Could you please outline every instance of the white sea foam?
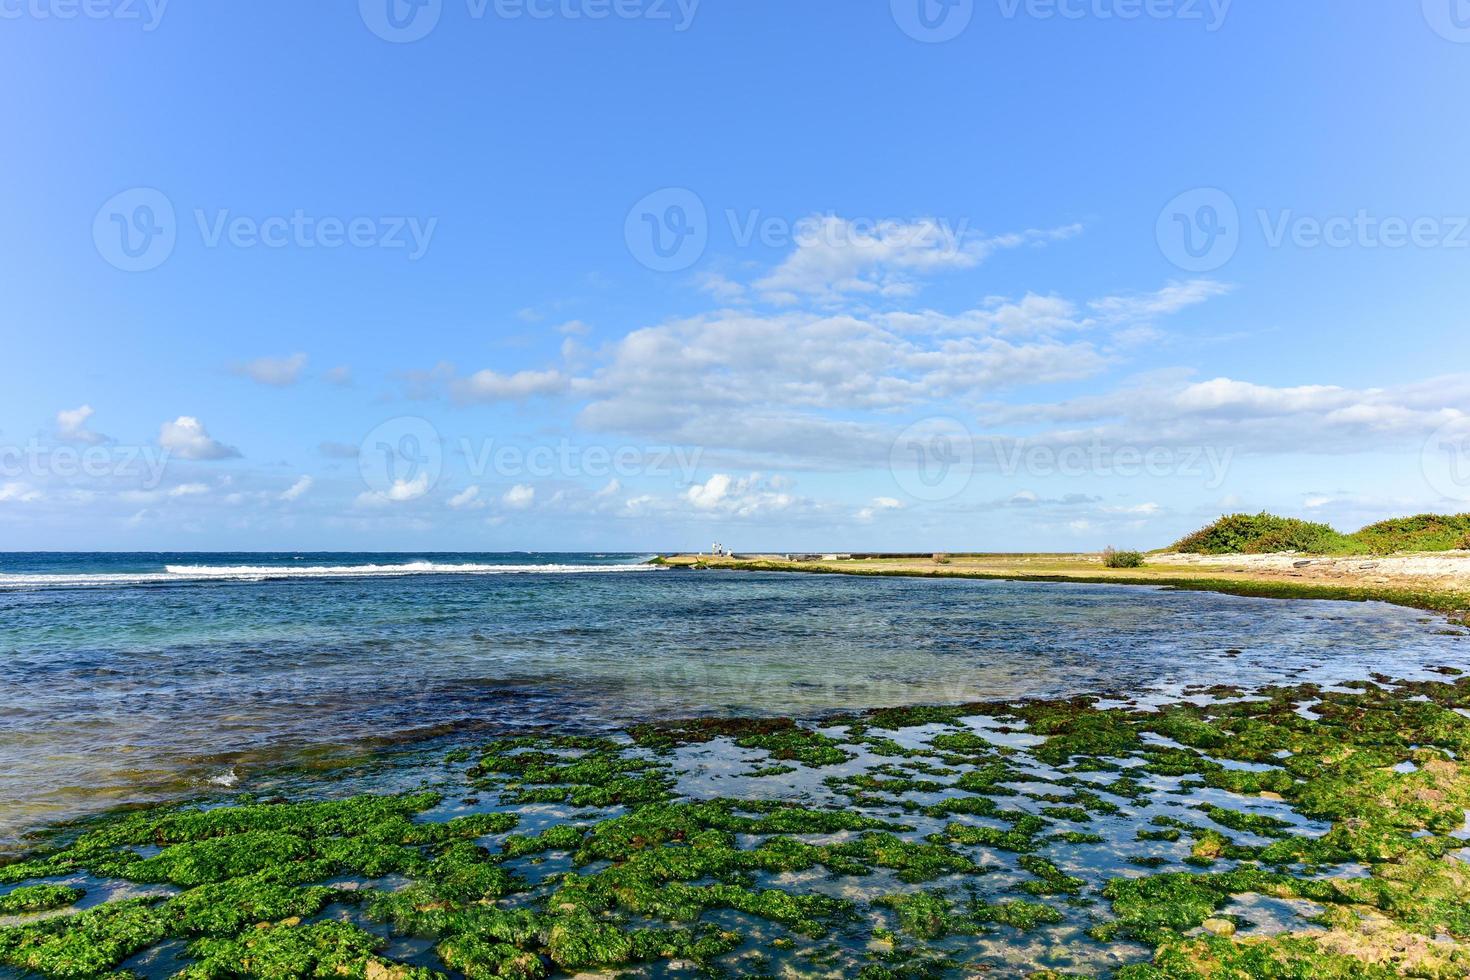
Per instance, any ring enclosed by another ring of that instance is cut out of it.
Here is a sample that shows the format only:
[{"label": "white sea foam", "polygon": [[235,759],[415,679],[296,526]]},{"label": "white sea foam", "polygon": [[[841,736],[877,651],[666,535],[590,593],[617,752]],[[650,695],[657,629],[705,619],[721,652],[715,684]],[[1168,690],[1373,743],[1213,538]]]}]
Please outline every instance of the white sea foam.
[{"label": "white sea foam", "polygon": [[145,585],[208,581],[256,582],[269,580],[392,577],[437,575],[571,574],[640,572],[657,570],[656,566],[645,565],[501,564],[445,564],[428,562],[339,566],[251,566],[165,565],[165,572],[106,573],[0,574],[0,589],[91,587]]}]

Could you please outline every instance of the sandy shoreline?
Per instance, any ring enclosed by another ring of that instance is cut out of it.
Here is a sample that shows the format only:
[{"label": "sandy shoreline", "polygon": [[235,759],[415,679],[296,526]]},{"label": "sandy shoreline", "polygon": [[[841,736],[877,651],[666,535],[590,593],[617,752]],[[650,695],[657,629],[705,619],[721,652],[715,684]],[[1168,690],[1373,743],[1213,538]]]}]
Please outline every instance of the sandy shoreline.
[{"label": "sandy shoreline", "polygon": [[1213,556],[1185,554],[1151,554],[1141,569],[1108,569],[1098,554],[1006,554],[903,557],[792,559],[779,555],[746,555],[730,557],[679,555],[660,559],[668,567],[876,575],[894,575],[1158,585],[1260,596],[1381,601],[1444,612],[1463,619],[1470,608],[1470,551],[1382,556],[1322,556],[1297,553]]}]

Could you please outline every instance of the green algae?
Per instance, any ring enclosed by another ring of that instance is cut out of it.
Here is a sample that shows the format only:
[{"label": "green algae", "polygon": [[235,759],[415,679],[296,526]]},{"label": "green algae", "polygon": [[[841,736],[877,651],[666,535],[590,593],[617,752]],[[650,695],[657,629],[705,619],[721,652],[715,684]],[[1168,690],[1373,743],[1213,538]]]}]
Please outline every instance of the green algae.
[{"label": "green algae", "polygon": [[[231,806],[148,808],[86,824],[61,846],[0,868],[0,883],[22,885],[0,897],[22,912],[62,909],[76,898],[44,880],[82,872],[171,891],[0,929],[0,964],[49,976],[104,976],[166,939],[184,950],[182,976],[426,978],[437,968],[468,977],[547,977],[581,971],[643,971],[663,962],[714,975],[954,976],[995,960],[957,961],[957,945],[999,929],[1089,931],[1096,944],[1148,944],[1153,955],[1118,972],[1126,980],[1179,977],[1464,975],[1470,932],[1470,866],[1454,857],[1470,805],[1470,780],[1458,763],[1470,744],[1470,683],[1361,683],[1346,691],[1305,687],[1215,692],[1223,701],[1146,711],[1099,707],[1092,699],[948,708],[887,709],[814,727],[781,720],[651,725],[622,737],[526,736],[450,753],[475,800],[455,810],[436,791],[306,802],[239,800]],[[739,774],[789,791],[799,799],[684,798],[676,763],[681,745],[718,743],[793,764]],[[1245,894],[1317,903],[1326,933],[1199,935],[1207,919],[1250,924],[1226,907]],[[978,715],[1041,739],[1033,750],[997,746],[964,723]],[[424,941],[438,968],[393,963],[385,933]],[[1127,855],[1129,840],[1171,845],[1165,853]],[[822,767],[853,762],[857,771],[823,779]],[[528,812],[557,815],[514,834]]]},{"label": "green algae", "polygon": [[108,903],[72,916],[47,919],[30,925],[0,930],[0,962],[50,977],[92,977],[107,974],[128,956],[156,942],[166,934],[164,924],[148,901],[127,900]]},{"label": "green algae", "polygon": [[61,908],[75,904],[86,893],[82,889],[65,886],[41,884],[18,888],[0,897],[0,916],[12,916]]},{"label": "green algae", "polygon": [[[351,924],[329,920],[309,925],[273,925],[228,938],[208,937],[190,943],[189,952],[197,960],[179,974],[180,980],[221,980],[238,977],[261,978],[366,978],[375,953],[386,944],[382,939]],[[429,970],[400,973],[404,979],[426,980],[433,975]]]}]

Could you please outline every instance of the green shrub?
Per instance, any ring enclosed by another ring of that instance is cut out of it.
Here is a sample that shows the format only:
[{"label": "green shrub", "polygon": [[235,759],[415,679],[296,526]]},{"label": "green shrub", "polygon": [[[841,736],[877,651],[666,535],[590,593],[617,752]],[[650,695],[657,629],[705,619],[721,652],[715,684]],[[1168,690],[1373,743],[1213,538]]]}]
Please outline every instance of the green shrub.
[{"label": "green shrub", "polygon": [[1470,543],[1470,514],[1454,515],[1425,514],[1379,522],[1362,529],[1349,537],[1364,551],[1376,554],[1384,554],[1401,551],[1441,551],[1463,548]]},{"label": "green shrub", "polygon": [[1470,514],[1451,515],[1423,514],[1383,521],[1345,535],[1326,525],[1263,513],[1258,515],[1229,515],[1179,541],[1173,548],[1178,552],[1201,554],[1258,554],[1291,551],[1319,554],[1391,554],[1397,552],[1435,552],[1453,550],[1470,550]]},{"label": "green shrub", "polygon": [[1103,559],[1106,566],[1110,568],[1125,569],[1141,568],[1145,562],[1143,553],[1133,551],[1119,551],[1109,546],[1103,553]]},{"label": "green shrub", "polygon": [[1263,513],[1258,515],[1237,514],[1224,517],[1205,528],[1183,539],[1174,546],[1175,551],[1198,554],[1260,554],[1289,551],[1313,553],[1339,552],[1347,550],[1345,537],[1328,525]]}]

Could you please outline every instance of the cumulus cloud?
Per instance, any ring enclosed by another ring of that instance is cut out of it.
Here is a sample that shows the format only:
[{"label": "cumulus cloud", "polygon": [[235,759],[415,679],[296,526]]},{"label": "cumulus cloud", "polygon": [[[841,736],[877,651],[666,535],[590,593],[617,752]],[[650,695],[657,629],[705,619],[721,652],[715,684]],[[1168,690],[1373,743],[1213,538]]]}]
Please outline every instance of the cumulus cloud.
[{"label": "cumulus cloud", "polygon": [[176,498],[183,497],[204,495],[208,493],[209,489],[208,485],[201,483],[188,483],[176,485],[168,490],[168,496]]},{"label": "cumulus cloud", "polygon": [[491,370],[482,370],[466,378],[455,379],[450,384],[451,395],[457,401],[468,402],[521,401],[532,397],[559,394],[567,390],[569,379],[557,370],[533,371],[522,371],[509,375],[503,375]]},{"label": "cumulus cloud", "polygon": [[339,386],[350,386],[353,382],[352,370],[349,366],[343,365],[328,369],[323,375],[323,379],[331,384]]},{"label": "cumulus cloud", "polygon": [[173,421],[162,423],[158,440],[160,447],[181,458],[191,460],[215,460],[240,457],[239,451],[212,438],[197,417],[181,416]]},{"label": "cumulus cloud", "polygon": [[502,497],[502,504],[512,509],[527,509],[534,501],[537,492],[533,486],[522,484],[511,487]]},{"label": "cumulus cloud", "polygon": [[1197,279],[1184,282],[1174,282],[1155,292],[1131,295],[1113,296],[1091,301],[1088,306],[1093,312],[1110,321],[1136,321],[1171,315],[1214,298],[1228,294],[1234,288],[1229,284],[1207,279]]},{"label": "cumulus cloud", "polygon": [[820,504],[791,492],[789,481],[781,477],[767,477],[757,471],[744,476],[718,473],[676,495],[641,494],[624,501],[618,513],[620,517],[709,520],[737,520],[754,522],[779,518],[783,520],[799,520],[821,512],[829,515],[835,512],[834,506]]},{"label": "cumulus cloud", "polygon": [[[1059,240],[1081,233],[1080,225],[1048,230],[1034,230],[992,237],[970,235],[966,225],[928,217],[910,221],[857,222],[833,215],[811,217],[799,222],[795,231],[796,249],[780,266],[754,284],[769,300],[793,303],[803,296],[833,299],[849,294],[897,297],[910,295],[917,289],[916,276],[974,267],[998,250]],[[724,285],[706,280],[706,289],[724,290]]]},{"label": "cumulus cloud", "polygon": [[1069,424],[1029,440],[1039,444],[1098,442],[1116,445],[1229,447],[1233,452],[1342,454],[1369,451],[1421,451],[1424,439],[1441,427],[1470,417],[1470,375],[1451,375],[1405,385],[1366,389],[1324,385],[1271,386],[1224,377],[1199,382],[1169,374],[1133,382],[1106,394],[1043,404],[991,407],[981,416],[984,423]]},{"label": "cumulus cloud", "polygon": [[633,331],[605,351],[602,367],[577,382],[574,389],[585,401],[579,421],[592,430],[639,434],[667,442],[773,455],[768,464],[785,466],[789,458],[817,461],[885,460],[898,429],[883,421],[853,419],[856,414],[920,410],[943,399],[979,403],[1016,386],[1087,378],[1104,370],[1111,358],[1090,340],[1050,339],[1019,342],[991,335],[956,336],[896,330],[861,316],[790,312],[770,315],[727,310]]},{"label": "cumulus cloud", "polygon": [[484,502],[479,499],[481,491],[479,486],[471,485],[449,499],[448,506],[454,509],[477,509],[484,506]]},{"label": "cumulus cloud", "polygon": [[58,436],[65,440],[93,445],[100,444],[110,441],[106,436],[87,428],[87,423],[94,413],[94,409],[89,405],[82,405],[77,408],[59,411],[56,417],[56,427]]},{"label": "cumulus cloud", "polygon": [[429,474],[425,472],[411,480],[395,480],[387,491],[365,491],[357,497],[357,505],[369,507],[381,507],[393,504],[414,501],[426,495],[430,489]]},{"label": "cumulus cloud", "polygon": [[310,476],[302,476],[288,488],[279,495],[280,500],[288,502],[294,501],[300,498],[308,492],[314,484],[314,479]]},{"label": "cumulus cloud", "polygon": [[235,373],[261,384],[276,387],[285,387],[293,385],[299,381],[308,361],[307,354],[297,353],[286,357],[263,357],[238,365],[234,369]]},{"label": "cumulus cloud", "polygon": [[872,500],[871,504],[858,510],[855,516],[858,521],[865,523],[873,521],[880,512],[887,511],[892,511],[904,509],[903,501],[890,497],[877,497]]},{"label": "cumulus cloud", "polygon": [[703,484],[697,484],[687,490],[687,499],[697,509],[703,511],[716,511],[738,517],[749,517],[765,512],[786,510],[794,504],[796,499],[792,494],[775,488],[756,473],[739,479],[726,474],[714,474]]}]

